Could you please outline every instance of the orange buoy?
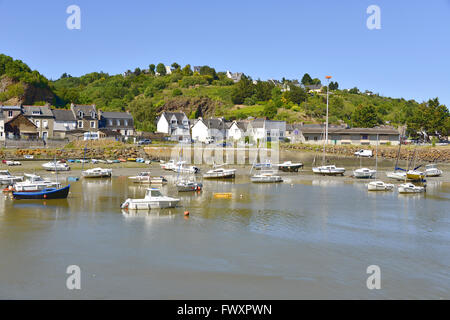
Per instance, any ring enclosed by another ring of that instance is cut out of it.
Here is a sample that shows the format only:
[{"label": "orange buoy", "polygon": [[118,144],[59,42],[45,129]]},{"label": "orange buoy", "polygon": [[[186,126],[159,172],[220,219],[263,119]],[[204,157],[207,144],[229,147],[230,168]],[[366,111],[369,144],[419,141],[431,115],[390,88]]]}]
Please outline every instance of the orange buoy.
[{"label": "orange buoy", "polygon": [[48,198],[47,197],[47,195],[44,195],[44,199]]},{"label": "orange buoy", "polygon": [[185,211],[184,214],[184,216],[189,216],[190,212],[189,214],[189,211]]}]

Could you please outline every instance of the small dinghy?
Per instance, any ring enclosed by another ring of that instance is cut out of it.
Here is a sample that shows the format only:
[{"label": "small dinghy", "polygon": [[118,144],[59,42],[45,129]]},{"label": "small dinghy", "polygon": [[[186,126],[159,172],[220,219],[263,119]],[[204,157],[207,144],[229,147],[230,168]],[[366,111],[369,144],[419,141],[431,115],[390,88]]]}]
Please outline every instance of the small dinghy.
[{"label": "small dinghy", "polygon": [[180,199],[168,197],[161,194],[160,190],[156,188],[147,188],[145,196],[143,199],[133,199],[129,198],[124,201],[121,205],[121,209],[136,210],[144,210],[164,208],[172,208],[176,207],[179,203]]},{"label": "small dinghy", "polygon": [[59,189],[55,188],[49,188],[36,192],[13,192],[13,198],[17,200],[34,199],[34,200],[39,199],[49,200],[52,199],[66,199],[68,196],[70,185],[67,186]]}]

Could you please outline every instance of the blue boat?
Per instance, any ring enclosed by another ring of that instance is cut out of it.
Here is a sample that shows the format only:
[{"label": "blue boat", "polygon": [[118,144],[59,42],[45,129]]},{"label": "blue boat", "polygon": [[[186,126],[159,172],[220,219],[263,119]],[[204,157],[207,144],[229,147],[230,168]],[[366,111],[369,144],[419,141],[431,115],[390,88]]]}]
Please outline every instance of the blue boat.
[{"label": "blue boat", "polygon": [[68,196],[70,185],[60,189],[52,188],[43,189],[42,191],[34,192],[13,192],[13,198],[17,200],[32,199],[42,199],[46,200],[53,199],[66,199]]}]

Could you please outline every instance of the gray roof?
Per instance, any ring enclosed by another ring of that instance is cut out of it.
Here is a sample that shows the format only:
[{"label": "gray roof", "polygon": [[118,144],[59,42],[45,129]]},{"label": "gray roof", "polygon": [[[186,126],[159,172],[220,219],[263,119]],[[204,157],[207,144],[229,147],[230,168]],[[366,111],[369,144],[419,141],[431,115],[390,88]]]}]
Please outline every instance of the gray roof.
[{"label": "gray roof", "polygon": [[91,113],[94,112],[96,116],[97,115],[97,111],[95,105],[72,105],[71,107],[72,109],[75,113],[76,118],[79,119],[79,112],[82,111],[84,115],[83,118],[85,119],[92,120],[96,120],[96,118],[92,118]]},{"label": "gray roof", "polygon": [[164,112],[160,115],[163,116],[164,116],[168,122],[169,122],[172,117],[175,116],[178,122],[181,123],[186,115],[185,114],[184,112]]},{"label": "gray roof", "polygon": [[72,111],[71,110],[63,109],[53,109],[52,112],[55,118],[55,121],[76,121],[76,119]]},{"label": "gray roof", "polygon": [[[23,106],[23,112],[25,116],[30,117],[53,117],[53,114],[51,109],[50,106]],[[36,113],[38,112],[39,114]]]},{"label": "gray roof", "polygon": [[258,119],[253,120],[251,123],[252,128],[263,128],[264,126],[265,119],[258,118]]},{"label": "gray roof", "polygon": [[211,129],[215,129],[222,130],[227,128],[227,127],[224,120],[219,118],[213,118],[211,119],[203,120],[203,121],[208,128]]},{"label": "gray roof", "polygon": [[101,116],[105,118],[122,119],[133,119],[133,118],[131,114],[126,112],[103,112],[102,110],[101,115]]},{"label": "gray roof", "polygon": [[318,84],[314,85],[305,85],[305,88],[311,90],[317,90],[322,88],[322,85],[321,84]]},{"label": "gray roof", "polygon": [[2,109],[7,110],[21,110],[21,106],[20,105],[16,105],[14,106],[1,106]]},{"label": "gray roof", "polygon": [[248,126],[248,122],[246,121],[237,121],[236,123],[239,129],[244,130],[242,131],[246,131]]}]

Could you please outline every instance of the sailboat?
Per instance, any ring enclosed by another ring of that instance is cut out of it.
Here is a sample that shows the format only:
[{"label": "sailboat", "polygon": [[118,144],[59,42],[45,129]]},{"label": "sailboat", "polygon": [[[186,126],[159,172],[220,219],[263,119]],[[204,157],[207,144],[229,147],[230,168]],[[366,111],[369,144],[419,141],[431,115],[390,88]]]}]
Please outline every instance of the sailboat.
[{"label": "sailboat", "polygon": [[410,170],[407,171],[406,174],[407,179],[415,181],[420,181],[424,180],[425,176],[425,173],[421,171],[417,170],[422,166],[415,167],[416,151],[417,145],[414,150],[414,152],[411,161],[413,164],[414,169]]},{"label": "sailboat", "polygon": [[387,177],[393,179],[398,180],[400,181],[405,180],[406,174],[406,170],[398,167],[399,157],[400,159],[401,144],[401,140],[399,146],[396,162],[393,172],[386,172]]},{"label": "sailboat", "polygon": [[374,177],[376,175],[377,171],[378,170],[375,170],[367,168],[362,168],[361,162],[362,157],[358,157],[360,158],[360,168],[353,171],[353,174],[355,178],[364,179],[370,179]]},{"label": "sailboat", "polygon": [[[334,165],[325,165],[325,146],[327,142],[325,138],[324,140],[323,151],[322,162],[322,166],[314,167],[312,169],[314,174],[331,175],[344,175],[345,171],[345,168],[341,168],[337,167]],[[327,122],[328,124],[328,120],[327,118]],[[315,163],[315,158],[314,161]]]},{"label": "sailboat", "polygon": [[[380,180],[376,181],[373,181],[368,184],[368,191],[389,191],[393,190],[394,186],[393,184],[386,183]],[[378,161],[378,135],[377,133],[377,138],[376,157],[376,167],[374,177],[376,178],[377,169]]]}]

